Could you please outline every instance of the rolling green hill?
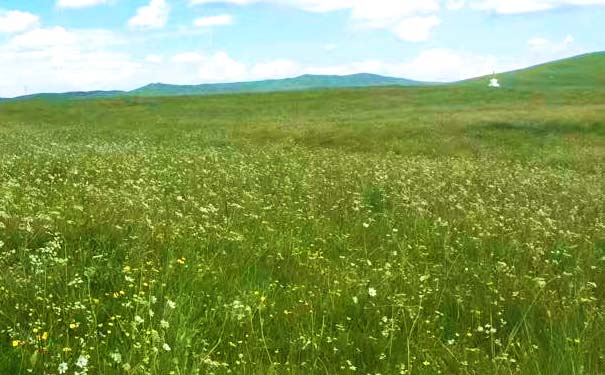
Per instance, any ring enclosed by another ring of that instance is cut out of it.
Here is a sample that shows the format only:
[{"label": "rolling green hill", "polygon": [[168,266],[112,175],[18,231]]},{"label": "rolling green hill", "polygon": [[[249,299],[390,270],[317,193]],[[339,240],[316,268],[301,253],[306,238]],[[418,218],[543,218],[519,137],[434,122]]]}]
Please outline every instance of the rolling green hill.
[{"label": "rolling green hill", "polygon": [[413,86],[426,85],[427,83],[398,78],[388,77],[371,74],[356,74],[346,76],[324,75],[305,75],[293,78],[246,82],[215,84],[187,85],[173,85],[158,83],[148,85],[130,92],[130,94],[146,96],[202,95],[247,92],[269,92],[335,88],[369,87],[374,86]]},{"label": "rolling green hill", "polygon": [[[521,90],[581,89],[605,89],[605,52],[597,52],[578,56],[543,64],[524,69],[495,75],[499,80],[502,87]],[[460,82],[463,85],[480,85],[487,86],[488,81],[491,76],[484,76]]]},{"label": "rolling green hill", "polygon": [[[177,85],[154,83],[128,92],[122,91],[102,91],[36,94],[14,98],[18,100],[29,99],[47,99],[51,100],[97,98],[124,96],[161,96],[214,95],[218,94],[275,92],[343,88],[399,86],[411,87],[440,85],[436,83],[426,82],[363,73],[345,76],[327,75],[305,75],[292,78],[245,82],[191,85]],[[605,89],[605,52],[595,52],[519,70],[496,75],[504,89],[539,91],[558,89]],[[486,87],[490,76],[484,76],[462,81],[450,83],[449,85],[471,87]],[[0,98],[0,101],[12,100]]]}]

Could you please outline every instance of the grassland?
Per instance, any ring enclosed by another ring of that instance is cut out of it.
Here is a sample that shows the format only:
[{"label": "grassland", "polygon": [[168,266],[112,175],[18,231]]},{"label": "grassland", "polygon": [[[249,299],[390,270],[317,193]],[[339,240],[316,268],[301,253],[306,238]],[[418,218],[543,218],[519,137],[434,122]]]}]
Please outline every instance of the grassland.
[{"label": "grassland", "polygon": [[367,89],[228,96],[6,102],[0,106],[0,374],[54,373],[123,374],[605,374],[605,91],[595,88],[536,91],[490,90],[481,86]]},{"label": "grassland", "polygon": [[[588,88],[602,90],[605,86],[605,52],[595,52],[543,64],[525,69],[499,74],[496,75],[502,82],[505,87],[520,90],[536,90],[545,91],[577,89],[584,89]],[[488,77],[482,77],[477,79],[473,79],[460,83],[466,85],[483,86]]]}]

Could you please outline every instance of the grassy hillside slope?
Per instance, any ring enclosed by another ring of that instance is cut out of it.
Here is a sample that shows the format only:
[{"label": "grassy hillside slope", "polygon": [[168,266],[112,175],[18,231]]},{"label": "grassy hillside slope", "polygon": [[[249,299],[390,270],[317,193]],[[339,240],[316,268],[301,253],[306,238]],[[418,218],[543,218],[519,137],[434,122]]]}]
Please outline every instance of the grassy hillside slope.
[{"label": "grassy hillside slope", "polygon": [[[508,88],[522,90],[543,90],[576,89],[586,89],[605,90],[605,52],[598,52],[574,57],[544,64],[516,71],[504,73],[498,73],[496,76],[499,80],[503,88]],[[479,86],[487,86],[490,76],[483,77],[461,82],[462,85]]]}]

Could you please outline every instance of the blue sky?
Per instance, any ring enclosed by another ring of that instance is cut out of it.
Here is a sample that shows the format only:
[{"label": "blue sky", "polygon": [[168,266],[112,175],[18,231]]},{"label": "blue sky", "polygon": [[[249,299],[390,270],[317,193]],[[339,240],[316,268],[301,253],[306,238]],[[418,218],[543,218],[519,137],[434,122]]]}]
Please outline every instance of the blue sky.
[{"label": "blue sky", "polygon": [[274,0],[0,0],[0,97],[10,97],[27,93],[106,89],[131,89],[153,82],[185,84],[240,81],[295,76],[301,74],[346,74],[366,72],[430,81],[449,81],[518,68],[582,53],[605,50],[605,33],[601,25],[605,15],[605,0]]}]

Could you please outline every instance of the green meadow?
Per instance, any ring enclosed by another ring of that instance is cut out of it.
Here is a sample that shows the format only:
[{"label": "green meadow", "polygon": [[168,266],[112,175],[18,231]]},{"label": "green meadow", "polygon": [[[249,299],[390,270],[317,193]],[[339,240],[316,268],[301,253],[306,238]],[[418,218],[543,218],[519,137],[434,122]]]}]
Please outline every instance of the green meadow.
[{"label": "green meadow", "polygon": [[[502,76],[503,89],[487,89],[487,79],[452,86],[371,88],[188,97],[135,97],[10,101],[0,102],[0,374],[373,374],[529,374],[536,375],[605,374],[605,89],[594,61],[584,66]],[[570,69],[575,75],[593,71],[584,81],[550,88],[544,77]]]}]

